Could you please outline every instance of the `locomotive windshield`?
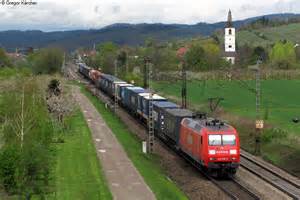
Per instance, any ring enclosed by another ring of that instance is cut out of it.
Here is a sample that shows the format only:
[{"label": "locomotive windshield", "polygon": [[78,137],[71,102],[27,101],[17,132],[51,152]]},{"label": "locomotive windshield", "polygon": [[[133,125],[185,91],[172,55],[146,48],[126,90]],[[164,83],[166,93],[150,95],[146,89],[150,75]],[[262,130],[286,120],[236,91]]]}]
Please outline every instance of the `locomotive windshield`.
[{"label": "locomotive windshield", "polygon": [[212,146],[218,146],[222,144],[221,135],[209,135],[209,145]]},{"label": "locomotive windshield", "polygon": [[236,141],[236,139],[235,135],[223,135],[222,140],[223,145],[235,145]]},{"label": "locomotive windshield", "polygon": [[227,145],[235,145],[236,143],[236,139],[235,135],[218,135],[212,134],[214,135],[209,135],[209,141],[208,141],[210,146],[214,146]]}]

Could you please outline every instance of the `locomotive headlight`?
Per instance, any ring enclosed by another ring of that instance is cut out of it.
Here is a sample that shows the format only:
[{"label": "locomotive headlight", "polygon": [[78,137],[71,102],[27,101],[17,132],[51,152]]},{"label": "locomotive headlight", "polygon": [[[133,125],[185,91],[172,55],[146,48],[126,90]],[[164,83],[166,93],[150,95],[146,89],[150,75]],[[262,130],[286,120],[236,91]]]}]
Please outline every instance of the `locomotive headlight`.
[{"label": "locomotive headlight", "polygon": [[236,149],[232,149],[231,151],[230,149],[230,154],[233,155],[237,154],[237,150]]},{"label": "locomotive headlight", "polygon": [[214,150],[209,150],[209,155],[215,155],[216,153],[216,151]]}]

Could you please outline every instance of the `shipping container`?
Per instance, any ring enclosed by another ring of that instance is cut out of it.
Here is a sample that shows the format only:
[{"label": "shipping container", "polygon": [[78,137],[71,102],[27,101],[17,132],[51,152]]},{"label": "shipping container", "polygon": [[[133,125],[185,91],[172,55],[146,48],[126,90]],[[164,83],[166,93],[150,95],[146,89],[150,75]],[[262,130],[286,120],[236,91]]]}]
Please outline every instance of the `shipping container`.
[{"label": "shipping container", "polygon": [[106,74],[101,74],[100,79],[98,79],[98,81],[96,85],[98,88],[104,92],[107,92],[108,82],[106,81],[109,76],[110,78],[110,75]]},{"label": "shipping container", "polygon": [[119,79],[114,76],[106,74],[105,74],[101,76],[100,84],[100,88],[106,93],[110,96],[113,97],[115,93],[114,87],[115,89],[115,84],[117,84],[126,83],[126,82]]},{"label": "shipping container", "polygon": [[79,66],[79,72],[86,78],[90,79],[89,74],[89,73],[91,69],[89,67],[82,63],[80,63]]},{"label": "shipping container", "polygon": [[[141,100],[140,106],[139,110],[140,109],[142,113],[142,117],[147,120],[148,120],[149,112],[150,95],[150,93],[146,93],[143,95],[140,94]],[[153,94],[152,97],[152,103],[155,102],[163,102],[167,101],[167,99],[156,94]]]},{"label": "shipping container", "polygon": [[158,102],[153,102],[153,111],[154,125],[154,129],[156,133],[162,128],[163,130],[163,127],[161,127],[160,120],[162,117],[162,112],[166,109],[176,109],[180,108],[180,106],[171,102],[167,101],[156,101]]},{"label": "shipping container", "polygon": [[176,145],[180,144],[179,143],[180,128],[180,124],[183,118],[186,118],[193,117],[193,112],[189,110],[183,109],[164,109],[163,111],[162,109],[161,117],[159,120],[160,125],[160,129],[158,133],[161,136],[168,139]]},{"label": "shipping container", "polygon": [[125,83],[119,83],[121,84],[117,84],[117,97],[120,102],[123,97],[124,99],[124,88],[127,87],[135,87],[131,84]]},{"label": "shipping container", "polygon": [[142,100],[143,96],[145,96],[149,94],[150,93],[140,93],[138,96],[138,103],[137,112],[141,117],[142,115]]},{"label": "shipping container", "polygon": [[125,87],[124,90],[124,99],[121,100],[123,105],[128,108],[128,110],[134,113],[138,112],[137,111],[138,99],[138,95],[139,93],[143,93],[146,91],[143,88],[139,87]]}]

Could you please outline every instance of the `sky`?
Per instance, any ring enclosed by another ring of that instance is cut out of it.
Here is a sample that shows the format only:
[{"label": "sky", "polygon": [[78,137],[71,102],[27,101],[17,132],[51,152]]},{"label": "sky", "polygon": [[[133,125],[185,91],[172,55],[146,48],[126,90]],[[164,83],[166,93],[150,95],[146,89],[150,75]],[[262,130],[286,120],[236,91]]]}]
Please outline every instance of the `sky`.
[{"label": "sky", "polygon": [[[213,23],[226,20],[229,8],[232,10],[233,18],[235,20],[275,13],[300,13],[300,0],[0,0],[0,30],[31,30],[54,31],[81,29],[97,29],[115,23],[170,23],[193,24],[201,22]],[[7,4],[22,2],[20,1],[36,2],[36,5],[9,5]]]}]

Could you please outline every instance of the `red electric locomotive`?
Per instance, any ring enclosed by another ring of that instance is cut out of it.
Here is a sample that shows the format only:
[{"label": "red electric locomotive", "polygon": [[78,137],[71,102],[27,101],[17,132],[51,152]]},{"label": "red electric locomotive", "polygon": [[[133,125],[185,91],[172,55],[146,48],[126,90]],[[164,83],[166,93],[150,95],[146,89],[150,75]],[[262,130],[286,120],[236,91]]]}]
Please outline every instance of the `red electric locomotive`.
[{"label": "red electric locomotive", "polygon": [[192,159],[210,172],[218,176],[222,176],[226,175],[235,174],[240,162],[240,146],[238,134],[236,130],[233,127],[218,120],[212,119],[202,119],[184,118],[181,122],[180,138],[179,145],[181,150],[192,158]]}]

